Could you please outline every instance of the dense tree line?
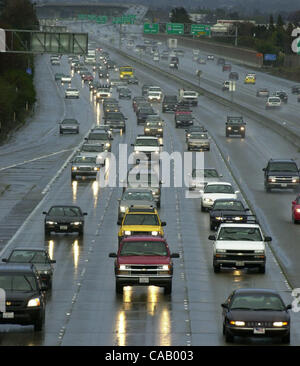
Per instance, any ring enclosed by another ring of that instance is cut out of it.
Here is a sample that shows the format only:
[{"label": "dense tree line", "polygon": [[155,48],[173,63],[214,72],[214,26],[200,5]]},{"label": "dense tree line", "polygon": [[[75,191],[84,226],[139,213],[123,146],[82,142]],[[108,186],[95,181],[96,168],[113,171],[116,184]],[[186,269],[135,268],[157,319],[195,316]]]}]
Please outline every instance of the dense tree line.
[{"label": "dense tree line", "polygon": [[[7,36],[6,43],[8,52],[0,53],[0,112],[1,134],[5,135],[19,123],[23,121],[27,112],[35,102],[36,96],[33,80],[34,72],[34,60],[32,55],[24,53],[9,53],[12,42],[10,37],[12,33],[6,32]],[[0,15],[0,28],[9,30],[10,29],[39,30],[39,25],[38,20],[35,12],[34,5],[28,0],[3,0]],[[22,50],[21,43],[28,42],[27,35],[24,33],[19,39],[15,36],[13,44],[13,50],[18,51]],[[29,67],[33,72],[30,74],[26,72]]]}]

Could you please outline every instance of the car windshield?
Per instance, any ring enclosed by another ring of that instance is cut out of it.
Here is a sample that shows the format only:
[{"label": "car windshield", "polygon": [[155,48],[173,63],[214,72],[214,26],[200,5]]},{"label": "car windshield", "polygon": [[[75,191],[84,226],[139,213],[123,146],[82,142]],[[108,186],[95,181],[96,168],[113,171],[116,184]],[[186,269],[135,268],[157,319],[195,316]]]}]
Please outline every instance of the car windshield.
[{"label": "car windshield", "polygon": [[266,310],[275,311],[281,311],[285,310],[284,304],[280,297],[273,294],[263,293],[265,294],[241,294],[234,296],[230,306],[230,310],[247,310],[262,311]]},{"label": "car windshield", "polygon": [[208,138],[207,134],[200,133],[196,132],[193,132],[192,134],[191,132],[190,139],[208,139]]},{"label": "car windshield", "polygon": [[65,119],[67,120],[63,120],[62,123],[63,124],[77,124],[79,123],[75,120],[71,119]]},{"label": "car windshield", "polygon": [[228,210],[239,211],[243,211],[244,209],[242,202],[238,201],[219,201],[221,202],[215,201],[213,208],[213,210]]},{"label": "car windshield", "polygon": [[116,112],[114,113],[108,113],[106,117],[107,119],[114,120],[124,120],[124,117],[122,113],[118,113]]},{"label": "car windshield", "polygon": [[55,207],[51,208],[48,214],[50,216],[63,216],[76,217],[81,216],[81,211],[79,208],[75,207]]},{"label": "car windshield", "polygon": [[75,164],[87,163],[90,164],[96,164],[96,157],[79,156],[75,158],[74,161]]},{"label": "car windshield", "polygon": [[296,164],[292,163],[276,162],[273,163],[269,165],[269,170],[270,172],[275,171],[279,171],[294,172],[298,172],[298,169]]},{"label": "car windshield", "polygon": [[134,70],[130,67],[120,67],[120,72],[131,72]]},{"label": "car windshield", "polygon": [[37,289],[37,284],[35,279],[32,275],[12,274],[0,274],[0,288],[4,289],[6,291],[36,291]]},{"label": "car windshield", "polygon": [[141,200],[152,201],[153,199],[152,194],[149,190],[149,192],[140,192],[134,191],[132,192],[125,192],[122,198],[124,200]]},{"label": "car windshield", "polygon": [[231,185],[215,184],[210,184],[212,185],[207,185],[204,190],[204,193],[222,193],[233,194],[234,192],[233,188]]},{"label": "car windshield", "polygon": [[238,227],[234,226],[236,227],[222,227],[220,230],[217,241],[218,240],[229,240],[248,241],[263,241],[263,239],[260,231],[259,228],[255,227]]},{"label": "car windshield", "polygon": [[164,242],[152,241],[135,241],[131,242],[124,242],[121,249],[120,254],[122,256],[129,256],[133,255],[140,256],[166,256],[168,255],[168,251],[165,243]]},{"label": "car windshield", "polygon": [[269,102],[280,102],[280,98],[276,97],[277,98],[269,98]]},{"label": "car windshield", "polygon": [[82,151],[87,152],[103,152],[104,150],[104,149],[103,145],[90,145],[86,144],[88,145],[83,145],[81,149]]},{"label": "car windshield", "polygon": [[50,262],[49,261],[47,254],[43,251],[31,250],[14,250],[10,256],[9,258],[9,262],[18,263],[38,263],[42,264]]},{"label": "car windshield", "polygon": [[133,172],[131,172],[128,177],[128,184],[133,186],[139,185],[143,187],[158,187],[159,183],[158,176],[155,174],[131,173]]},{"label": "car windshield", "polygon": [[199,177],[204,177],[208,178],[212,177],[212,178],[216,177],[217,178],[219,177],[218,172],[214,169],[193,169],[192,173],[192,177],[194,178]]},{"label": "car windshield", "polygon": [[185,114],[179,114],[177,117],[178,120],[188,120],[188,121],[192,120],[192,115],[191,113],[187,113]]},{"label": "car windshield", "polygon": [[140,111],[141,114],[153,114],[153,112],[154,112],[152,108],[141,108]]},{"label": "car windshield", "polygon": [[123,225],[148,225],[157,226],[159,225],[159,221],[157,215],[155,214],[144,214],[140,213],[142,214],[128,214],[126,215],[124,220]]},{"label": "car windshield", "polygon": [[159,146],[159,142],[158,139],[137,139],[135,145],[136,146]]},{"label": "car windshield", "polygon": [[89,140],[107,140],[108,138],[106,133],[90,133],[88,137]]}]

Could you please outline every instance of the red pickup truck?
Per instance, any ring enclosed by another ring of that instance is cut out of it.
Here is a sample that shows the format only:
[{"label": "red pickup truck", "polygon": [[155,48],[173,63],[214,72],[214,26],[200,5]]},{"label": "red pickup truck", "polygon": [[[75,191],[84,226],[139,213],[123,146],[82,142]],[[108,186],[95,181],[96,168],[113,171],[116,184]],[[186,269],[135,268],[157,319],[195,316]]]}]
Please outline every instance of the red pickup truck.
[{"label": "red pickup truck", "polygon": [[119,245],[118,252],[109,254],[110,257],[115,259],[116,293],[121,294],[123,293],[123,286],[148,286],[152,285],[157,286],[164,287],[165,294],[170,294],[172,290],[173,264],[172,258],[179,258],[179,254],[175,253],[171,254],[166,239],[161,237],[141,236],[131,236],[122,240]]}]

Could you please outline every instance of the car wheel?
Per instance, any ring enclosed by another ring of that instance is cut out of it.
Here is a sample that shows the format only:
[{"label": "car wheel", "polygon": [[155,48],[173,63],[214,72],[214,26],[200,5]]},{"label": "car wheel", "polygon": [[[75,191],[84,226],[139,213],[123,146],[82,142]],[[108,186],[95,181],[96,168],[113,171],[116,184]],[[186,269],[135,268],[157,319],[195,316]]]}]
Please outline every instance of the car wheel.
[{"label": "car wheel", "polygon": [[164,286],[164,294],[165,294],[168,295],[166,294],[171,294],[172,290],[172,283],[167,284],[169,285]]},{"label": "car wheel", "polygon": [[282,338],[282,343],[287,344],[291,343],[290,342],[290,331],[288,334],[283,337]]},{"label": "car wheel", "polygon": [[42,331],[44,323],[44,317],[43,315],[39,317],[34,323],[34,330],[35,332]]},{"label": "car wheel", "polygon": [[228,343],[233,343],[234,339],[234,336],[231,335],[225,327],[225,341]]},{"label": "car wheel", "polygon": [[220,265],[214,265],[216,264],[213,265],[214,273],[220,273]]},{"label": "car wheel", "polygon": [[264,274],[265,274],[265,265],[261,265],[259,268],[259,273]]},{"label": "car wheel", "polygon": [[117,294],[123,294],[123,285],[121,285],[117,280],[116,283],[115,289]]}]

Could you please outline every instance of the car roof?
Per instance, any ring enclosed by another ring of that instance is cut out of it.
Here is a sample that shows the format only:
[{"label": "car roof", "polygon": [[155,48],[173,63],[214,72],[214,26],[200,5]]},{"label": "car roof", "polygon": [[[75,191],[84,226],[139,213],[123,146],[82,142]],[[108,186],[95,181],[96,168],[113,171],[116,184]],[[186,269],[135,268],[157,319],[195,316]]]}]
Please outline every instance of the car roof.
[{"label": "car roof", "polygon": [[273,289],[255,288],[239,288],[234,291],[235,294],[257,294],[255,293],[262,294],[264,293],[269,294],[274,294],[279,295],[278,291],[277,291]]},{"label": "car roof", "polygon": [[10,273],[8,272],[17,273],[24,273],[24,272],[32,274],[33,273],[35,268],[33,264],[28,263],[6,263],[4,264],[0,263],[0,273]]}]

